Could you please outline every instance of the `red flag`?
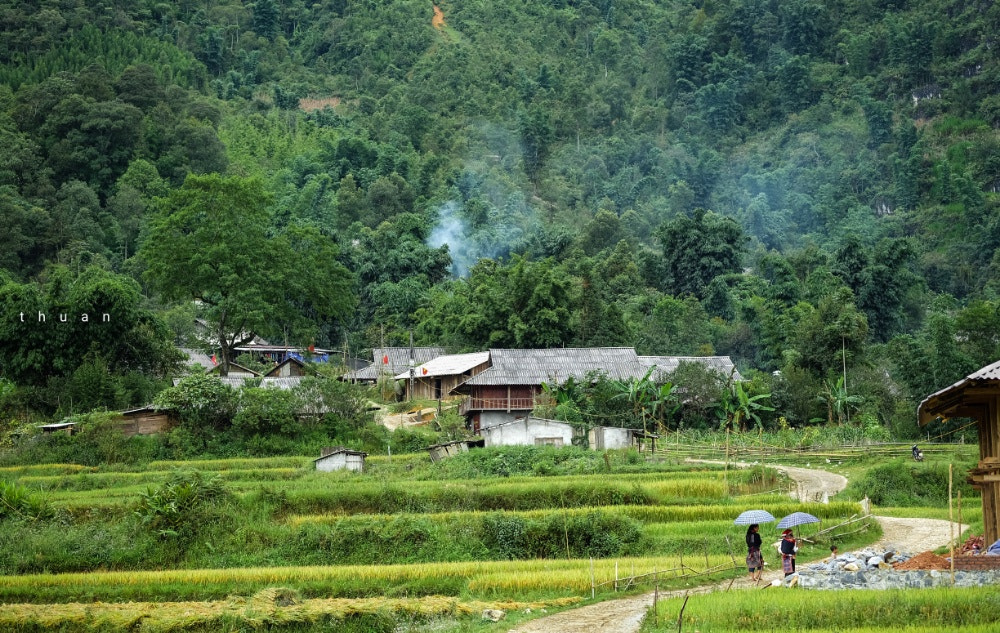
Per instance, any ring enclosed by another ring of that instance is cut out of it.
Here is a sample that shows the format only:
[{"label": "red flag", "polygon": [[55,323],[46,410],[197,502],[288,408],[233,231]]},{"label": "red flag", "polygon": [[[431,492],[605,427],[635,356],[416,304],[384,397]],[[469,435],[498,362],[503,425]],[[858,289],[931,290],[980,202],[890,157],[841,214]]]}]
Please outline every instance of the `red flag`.
[{"label": "red flag", "polygon": [[215,353],[211,357],[211,359],[214,365],[216,365],[218,364]]},{"label": "red flag", "polygon": [[314,345],[310,345],[308,348],[309,352],[311,353],[315,351],[315,347]]},{"label": "red flag", "polygon": [[429,372],[428,371],[426,367],[424,368],[422,368],[422,374],[425,375]]},{"label": "red flag", "polygon": [[389,360],[387,355],[384,355],[382,360],[383,364],[388,364]]}]

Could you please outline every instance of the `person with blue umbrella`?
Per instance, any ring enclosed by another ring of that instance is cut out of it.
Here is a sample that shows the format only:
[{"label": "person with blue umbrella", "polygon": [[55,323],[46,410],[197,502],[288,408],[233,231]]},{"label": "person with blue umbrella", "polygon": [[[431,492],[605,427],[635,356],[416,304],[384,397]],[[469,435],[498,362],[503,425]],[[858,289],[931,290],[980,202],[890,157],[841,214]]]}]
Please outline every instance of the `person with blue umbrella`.
[{"label": "person with blue umbrella", "polygon": [[746,542],[748,549],[746,561],[750,575],[755,582],[759,582],[763,571],[763,558],[761,552],[762,539],[759,533],[759,523],[765,523],[775,521],[774,516],[763,510],[749,510],[742,513],[734,520],[734,524],[741,525],[748,525],[746,536]]},{"label": "person with blue umbrella", "polygon": [[763,558],[761,552],[762,539],[759,533],[759,524],[754,523],[749,526],[746,533],[746,543],[748,547],[748,553],[746,561],[751,578],[756,582],[760,581],[763,570]]},{"label": "person with blue umbrella", "polygon": [[782,534],[782,539],[780,543],[780,551],[782,558],[782,566],[785,577],[792,575],[796,572],[795,562],[796,554],[798,547],[791,528],[786,528]]}]

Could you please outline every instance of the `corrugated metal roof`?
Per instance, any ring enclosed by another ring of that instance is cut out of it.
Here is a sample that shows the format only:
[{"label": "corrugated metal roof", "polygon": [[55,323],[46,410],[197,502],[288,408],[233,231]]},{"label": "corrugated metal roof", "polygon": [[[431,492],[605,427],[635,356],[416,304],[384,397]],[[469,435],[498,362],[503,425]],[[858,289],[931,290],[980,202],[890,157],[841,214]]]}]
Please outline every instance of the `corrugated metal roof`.
[{"label": "corrugated metal roof", "polygon": [[293,389],[298,386],[302,378],[301,376],[278,377],[239,377],[227,376],[218,378],[221,382],[235,389],[241,389],[248,385],[256,386],[258,381],[261,388]]},{"label": "corrugated metal roof", "polygon": [[[424,378],[438,376],[452,376],[462,374],[490,360],[490,352],[477,352],[473,353],[440,356],[415,367],[415,376]],[[407,367],[404,371],[395,376],[396,379],[405,379],[409,377],[409,368]]]},{"label": "corrugated metal roof", "polygon": [[234,347],[235,351],[248,352],[296,352],[303,353],[307,352],[314,355],[329,354],[337,354],[341,352],[334,350],[316,348],[310,349],[299,346],[275,345],[251,343],[246,345]]},{"label": "corrugated metal roof", "polygon": [[730,357],[726,356],[707,356],[703,357],[691,356],[640,356],[638,360],[647,367],[657,366],[659,379],[664,374],[671,373],[677,369],[681,362],[695,362],[703,364],[708,368],[717,371],[727,378],[731,375],[735,381],[744,381],[743,377],[739,373]]},{"label": "corrugated metal roof", "polygon": [[964,390],[970,387],[990,384],[995,385],[1000,381],[1000,361],[997,361],[974,372],[961,380],[926,397],[918,406],[918,421],[921,426],[939,416],[945,417],[949,414],[952,408],[961,404]]},{"label": "corrugated metal roof", "polygon": [[[373,348],[373,355],[374,363],[367,367],[345,374],[344,379],[349,380],[377,380],[381,373],[386,373],[394,376],[409,369],[410,347],[388,347],[386,348]],[[445,354],[444,348],[438,347],[414,347],[414,365],[420,365]]]},{"label": "corrugated metal roof", "polygon": [[202,351],[188,348],[179,348],[186,356],[185,364],[189,366],[194,365],[199,365],[206,369],[214,367],[216,363],[213,363],[210,356],[206,353]]},{"label": "corrugated metal roof", "polygon": [[599,372],[612,379],[626,379],[643,376],[647,368],[640,363],[633,348],[616,347],[612,348],[498,349],[490,349],[491,367],[467,381],[462,385],[539,385],[543,383],[561,383],[571,376],[577,379],[585,378],[588,373]]}]

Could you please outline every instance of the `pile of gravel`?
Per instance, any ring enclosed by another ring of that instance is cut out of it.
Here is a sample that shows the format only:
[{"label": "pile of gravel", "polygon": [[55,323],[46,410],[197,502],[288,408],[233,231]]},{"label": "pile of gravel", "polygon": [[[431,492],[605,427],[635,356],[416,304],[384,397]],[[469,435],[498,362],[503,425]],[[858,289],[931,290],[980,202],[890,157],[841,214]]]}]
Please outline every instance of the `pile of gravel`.
[{"label": "pile of gravel", "polygon": [[[826,561],[802,566],[797,573],[783,580],[785,585],[820,590],[916,588],[944,586],[953,586],[947,560],[928,551],[915,556],[892,550],[880,551],[862,550],[858,552],[844,553]],[[1000,584],[1000,571],[956,571],[954,586],[980,586]]]}]

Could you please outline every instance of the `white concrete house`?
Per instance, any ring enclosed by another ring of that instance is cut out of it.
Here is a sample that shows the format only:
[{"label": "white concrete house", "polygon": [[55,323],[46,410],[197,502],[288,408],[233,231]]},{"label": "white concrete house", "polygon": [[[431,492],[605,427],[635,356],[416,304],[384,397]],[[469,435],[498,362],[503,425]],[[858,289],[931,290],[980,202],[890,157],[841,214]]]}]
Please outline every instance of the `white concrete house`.
[{"label": "white concrete house", "polygon": [[480,434],[483,438],[487,447],[492,446],[533,445],[567,446],[572,445],[573,429],[570,424],[553,420],[534,418],[529,416],[512,421],[481,429]]},{"label": "white concrete house", "polygon": [[364,461],[367,456],[367,453],[356,451],[342,447],[322,448],[322,455],[314,461],[317,471],[325,472],[329,472],[337,470],[349,470],[359,472],[363,472],[364,466]]}]

